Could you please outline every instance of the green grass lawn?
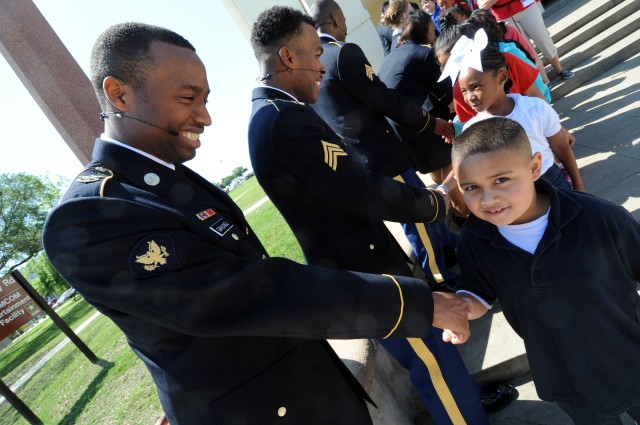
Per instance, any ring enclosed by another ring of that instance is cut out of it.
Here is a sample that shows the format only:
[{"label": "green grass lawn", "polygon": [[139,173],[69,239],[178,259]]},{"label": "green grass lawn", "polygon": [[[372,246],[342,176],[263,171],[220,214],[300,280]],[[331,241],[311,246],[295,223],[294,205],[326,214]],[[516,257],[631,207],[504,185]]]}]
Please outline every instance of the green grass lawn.
[{"label": "green grass lawn", "polygon": [[[255,210],[246,217],[250,225],[264,246],[270,256],[284,257],[300,263],[304,263],[304,258],[301,250],[293,233],[282,216],[272,202],[268,201]],[[237,203],[243,211],[245,210],[266,196],[263,190],[259,185],[255,177],[252,177],[230,192],[231,199],[238,199]]]},{"label": "green grass lawn", "polygon": [[[80,333],[80,337],[100,359],[99,364],[93,364],[70,342],[47,363],[16,393],[45,424],[154,424],[162,413],[156,390],[150,375],[144,365],[129,348],[121,331],[106,316],[100,316]],[[6,401],[0,408],[0,424],[29,424]],[[83,306],[76,303],[71,310],[83,310]],[[91,315],[96,311],[91,308]],[[17,346],[20,342],[12,344]]]},{"label": "green grass lawn", "polygon": [[255,176],[248,179],[229,193],[230,196],[243,211],[245,210],[266,196],[266,194],[258,183]]},{"label": "green grass lawn", "polygon": [[[61,330],[47,317],[18,338],[0,354],[0,379],[7,384],[11,384],[24,374],[65,337]],[[95,309],[80,297],[68,301],[55,311],[73,330],[95,313]]]}]

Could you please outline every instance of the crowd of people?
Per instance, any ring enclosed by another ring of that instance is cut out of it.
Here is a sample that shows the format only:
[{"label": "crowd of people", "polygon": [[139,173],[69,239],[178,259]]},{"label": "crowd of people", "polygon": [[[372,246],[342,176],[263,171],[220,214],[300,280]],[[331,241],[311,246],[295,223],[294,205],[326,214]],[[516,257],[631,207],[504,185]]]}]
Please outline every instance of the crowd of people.
[{"label": "crowd of people", "polygon": [[[575,138],[559,123],[536,52],[526,46],[530,37],[561,78],[572,78],[561,66],[553,49],[512,25],[536,19],[539,5],[533,0],[391,2],[382,9],[381,43],[388,52],[377,74],[359,46],[347,42],[347,20],[336,0],[315,0],[308,13],[277,5],[262,12],[252,26],[251,42],[260,70],[248,131],[250,155],[256,178],[298,238],[308,264],[270,257],[240,211],[228,195],[182,164],[195,156],[200,134],[212,122],[206,108],[210,90],[204,66],[191,43],[172,31],[147,24],[125,23],[108,28],[93,45],[90,77],[103,113],[104,131],[96,141],[92,159],[50,214],[43,230],[43,245],[52,264],[84,298],[116,323],[152,375],[169,424],[370,424],[374,402],[325,340],[375,338],[406,370],[436,424],[489,424],[488,415],[512,401],[515,389],[501,382],[482,389],[471,378],[454,344],[465,343],[470,336],[468,320],[480,317],[499,300],[507,320],[524,340],[539,397],[556,403],[578,424],[618,424],[623,411],[640,421],[640,301],[635,287],[640,278],[640,225],[625,210],[586,193],[572,149]],[[417,258],[415,269],[383,221],[400,222]],[[458,237],[444,222],[451,215],[462,228]],[[417,173],[430,173],[435,187],[427,187]]]}]

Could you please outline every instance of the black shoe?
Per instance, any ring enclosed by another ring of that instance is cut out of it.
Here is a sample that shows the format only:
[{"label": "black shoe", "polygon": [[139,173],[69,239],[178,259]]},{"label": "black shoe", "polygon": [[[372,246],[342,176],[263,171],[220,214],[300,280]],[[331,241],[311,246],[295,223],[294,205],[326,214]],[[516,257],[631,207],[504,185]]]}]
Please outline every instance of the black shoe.
[{"label": "black shoe", "polygon": [[481,397],[481,403],[486,413],[494,413],[501,410],[517,397],[517,391],[513,386],[506,384],[499,384],[495,390],[488,392],[482,392]]}]

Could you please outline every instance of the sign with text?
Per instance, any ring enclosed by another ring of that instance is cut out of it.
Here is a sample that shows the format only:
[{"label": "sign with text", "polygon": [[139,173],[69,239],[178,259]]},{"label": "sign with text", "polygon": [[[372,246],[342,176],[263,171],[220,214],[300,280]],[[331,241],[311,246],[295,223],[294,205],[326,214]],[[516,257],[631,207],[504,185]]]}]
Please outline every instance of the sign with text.
[{"label": "sign with text", "polygon": [[0,340],[5,338],[31,320],[37,314],[42,311],[28,293],[12,275],[8,274],[0,279]]}]

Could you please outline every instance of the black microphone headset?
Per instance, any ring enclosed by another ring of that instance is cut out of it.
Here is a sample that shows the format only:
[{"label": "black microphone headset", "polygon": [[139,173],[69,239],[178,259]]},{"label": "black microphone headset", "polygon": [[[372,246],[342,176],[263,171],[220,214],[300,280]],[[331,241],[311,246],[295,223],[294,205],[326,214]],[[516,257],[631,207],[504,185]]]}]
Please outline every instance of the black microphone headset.
[{"label": "black microphone headset", "polygon": [[124,112],[119,111],[117,112],[100,112],[100,120],[103,121],[111,116],[114,116],[118,118],[129,118],[140,122],[154,127],[164,131],[170,135],[176,137],[180,134],[176,130],[166,129],[157,125],[151,123],[135,117],[123,114]]},{"label": "black microphone headset", "polygon": [[288,72],[300,70],[304,71],[321,72],[319,73],[323,74],[326,72],[316,69],[292,68],[285,68],[273,72],[267,73],[265,76],[256,78],[259,82],[263,82],[275,75],[282,72]]}]

